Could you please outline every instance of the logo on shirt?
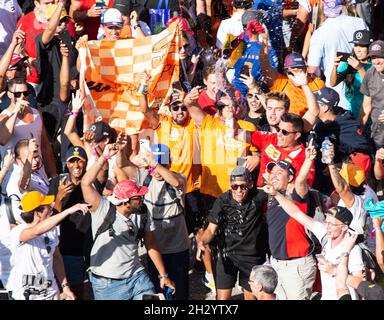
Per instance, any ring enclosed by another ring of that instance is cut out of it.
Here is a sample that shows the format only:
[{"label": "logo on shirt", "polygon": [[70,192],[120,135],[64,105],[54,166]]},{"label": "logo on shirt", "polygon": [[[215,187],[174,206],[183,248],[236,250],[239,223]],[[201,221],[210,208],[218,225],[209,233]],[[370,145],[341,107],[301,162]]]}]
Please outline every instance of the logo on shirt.
[{"label": "logo on shirt", "polygon": [[281,154],[281,152],[280,151],[276,149],[274,145],[270,144],[270,146],[269,144],[265,150],[265,151],[268,156],[269,157],[275,161],[277,161],[279,158]]}]

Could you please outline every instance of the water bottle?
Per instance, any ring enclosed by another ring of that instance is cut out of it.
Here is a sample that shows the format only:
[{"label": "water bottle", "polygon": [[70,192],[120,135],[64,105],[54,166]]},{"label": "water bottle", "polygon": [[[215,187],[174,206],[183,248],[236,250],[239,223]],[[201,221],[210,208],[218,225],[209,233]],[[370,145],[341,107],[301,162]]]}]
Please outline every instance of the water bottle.
[{"label": "water bottle", "polygon": [[322,143],[321,151],[322,153],[322,157],[321,159],[322,163],[327,164],[329,164],[330,163],[332,159],[330,157],[329,153],[330,145],[330,141],[328,136],[327,135]]}]

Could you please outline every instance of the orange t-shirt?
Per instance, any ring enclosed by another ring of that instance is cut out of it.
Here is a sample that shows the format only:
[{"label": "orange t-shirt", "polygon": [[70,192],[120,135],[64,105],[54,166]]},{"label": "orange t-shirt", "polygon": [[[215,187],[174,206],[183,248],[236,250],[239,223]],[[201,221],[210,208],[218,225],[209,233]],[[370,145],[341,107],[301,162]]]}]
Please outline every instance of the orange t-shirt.
[{"label": "orange t-shirt", "polygon": [[186,193],[191,192],[200,188],[201,164],[200,166],[199,155],[198,136],[195,123],[192,119],[187,120],[186,124],[183,127],[173,123],[172,118],[165,115],[161,115],[161,121],[159,126],[156,130],[157,139],[158,143],[166,144],[170,148],[171,156],[171,166],[170,170],[183,174],[187,180],[187,188]]},{"label": "orange t-shirt", "polygon": [[[273,91],[278,91],[286,93],[290,100],[290,107],[289,112],[302,116],[303,116],[308,109],[306,100],[305,95],[303,91],[300,87],[296,87],[286,76],[279,74],[278,77],[270,89]],[[324,82],[318,78],[309,78],[308,84],[312,91],[316,91],[319,90],[325,86]]]},{"label": "orange t-shirt", "polygon": [[202,170],[201,185],[200,189],[201,193],[210,195],[216,198],[224,192],[229,189],[230,179],[230,174],[236,166],[238,157],[250,155],[251,142],[246,140],[246,131],[255,131],[256,127],[250,122],[239,120],[237,122],[239,126],[243,131],[239,133],[236,139],[230,135],[226,135],[227,131],[227,127],[216,118],[207,114],[199,130],[201,146],[201,158]]}]

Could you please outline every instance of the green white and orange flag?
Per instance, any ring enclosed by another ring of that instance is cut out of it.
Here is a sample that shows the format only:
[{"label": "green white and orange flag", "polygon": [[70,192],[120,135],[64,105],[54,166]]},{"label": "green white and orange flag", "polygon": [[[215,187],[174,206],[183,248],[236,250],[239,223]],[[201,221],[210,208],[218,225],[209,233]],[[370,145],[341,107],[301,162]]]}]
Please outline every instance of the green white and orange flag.
[{"label": "green white and orange flag", "polygon": [[149,106],[163,109],[172,91],[172,83],[179,80],[179,51],[181,44],[181,31],[176,22],[159,34],[142,38],[111,41],[107,40],[95,41],[88,41],[86,45],[79,50],[81,64],[80,75],[80,88],[84,97],[86,97],[83,108],[84,114],[84,130],[88,128],[91,123],[102,119],[116,129],[131,134],[138,132],[143,126],[143,114],[139,111],[138,104],[139,98],[136,93],[140,80],[140,74],[145,71],[151,75],[148,91]]}]

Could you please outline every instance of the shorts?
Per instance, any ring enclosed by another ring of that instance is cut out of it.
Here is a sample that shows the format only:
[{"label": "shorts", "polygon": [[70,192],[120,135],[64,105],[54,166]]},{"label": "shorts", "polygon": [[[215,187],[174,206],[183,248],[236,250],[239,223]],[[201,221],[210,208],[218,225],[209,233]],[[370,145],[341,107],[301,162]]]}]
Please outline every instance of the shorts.
[{"label": "shorts", "polygon": [[224,260],[219,254],[215,262],[216,271],[215,280],[215,284],[217,289],[229,289],[234,288],[239,275],[239,285],[247,291],[252,292],[248,282],[250,274],[252,270],[253,266],[262,264],[264,262],[263,259],[256,257],[230,256]]}]

